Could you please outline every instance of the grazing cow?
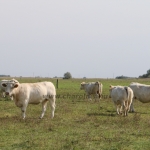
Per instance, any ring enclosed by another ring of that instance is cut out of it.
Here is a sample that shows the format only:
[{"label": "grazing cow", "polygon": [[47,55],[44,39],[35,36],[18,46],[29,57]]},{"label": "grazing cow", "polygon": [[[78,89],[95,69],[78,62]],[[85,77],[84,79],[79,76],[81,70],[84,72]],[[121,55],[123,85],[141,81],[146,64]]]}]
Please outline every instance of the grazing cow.
[{"label": "grazing cow", "polygon": [[[150,102],[150,85],[141,84],[136,82],[132,82],[129,86],[133,91],[134,95],[134,99],[138,99],[139,101],[143,103],[147,103]],[[133,107],[133,104],[130,106]]]},{"label": "grazing cow", "polygon": [[134,98],[139,100],[139,101],[143,103],[146,103],[150,102],[150,85],[141,84],[139,83],[133,82],[128,86],[133,90],[134,96]]},{"label": "grazing cow", "polygon": [[110,98],[112,98],[113,103],[114,101],[114,105],[115,105],[117,110],[117,114],[120,114],[118,115],[122,114],[122,110],[125,117],[126,115],[127,117],[128,113],[129,109],[130,111],[130,106],[132,102],[134,94],[133,96],[133,92],[131,88],[130,87],[120,86],[110,86]]},{"label": "grazing cow", "polygon": [[102,87],[103,87],[102,83],[98,82],[92,82],[88,83],[82,82],[80,86],[81,91],[82,90],[86,90],[85,91],[87,94],[89,99],[91,99],[90,94],[91,96],[91,94],[96,96],[97,98],[98,96],[100,100],[102,93]]},{"label": "grazing cow", "polygon": [[50,100],[50,105],[52,110],[51,115],[52,119],[54,117],[55,105],[55,101],[56,91],[54,86],[53,83],[49,82],[45,82],[29,83],[20,83],[16,80],[12,80],[10,81],[2,84],[2,85],[5,89],[6,96],[7,95],[12,96],[15,102],[16,106],[21,108],[23,119],[26,117],[26,109],[28,104],[37,104],[42,103],[42,112],[40,117],[41,119],[44,115],[46,110],[48,100],[49,102]]}]

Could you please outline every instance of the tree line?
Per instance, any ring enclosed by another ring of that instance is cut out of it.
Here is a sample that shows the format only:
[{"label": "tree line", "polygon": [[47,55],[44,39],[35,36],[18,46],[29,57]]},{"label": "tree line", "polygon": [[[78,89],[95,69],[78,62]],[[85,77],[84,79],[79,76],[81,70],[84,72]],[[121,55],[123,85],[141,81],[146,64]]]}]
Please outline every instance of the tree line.
[{"label": "tree line", "polygon": [[0,77],[10,77],[10,75],[0,75]]},{"label": "tree line", "polygon": [[141,78],[150,78],[150,69],[146,71],[148,72],[147,73],[140,76],[138,77]]},{"label": "tree line", "polygon": [[[137,78],[150,78],[150,69],[148,70],[147,70],[146,74],[141,75]],[[124,75],[120,76],[117,76],[116,79],[126,79],[131,78],[133,77],[122,76]]]}]

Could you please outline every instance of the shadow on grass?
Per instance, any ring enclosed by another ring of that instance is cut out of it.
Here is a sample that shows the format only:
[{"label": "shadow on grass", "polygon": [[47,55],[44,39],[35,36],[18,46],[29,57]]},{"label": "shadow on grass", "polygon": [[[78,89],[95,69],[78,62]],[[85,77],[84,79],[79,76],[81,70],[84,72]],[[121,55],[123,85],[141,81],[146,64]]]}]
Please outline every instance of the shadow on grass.
[{"label": "shadow on grass", "polygon": [[7,115],[9,116],[5,115],[4,117],[0,117],[0,121],[9,120],[18,120],[20,118],[17,116],[11,116]]},{"label": "shadow on grass", "polygon": [[6,116],[4,117],[0,117],[0,122],[2,123],[6,123],[13,122],[11,123],[17,122],[21,122],[28,123],[32,122],[33,123],[38,123],[43,121],[41,120],[47,120],[45,119],[40,119],[36,117],[33,117],[22,119],[22,117],[16,116]]},{"label": "shadow on grass", "polygon": [[134,111],[136,112],[130,112],[128,113],[132,113],[145,114],[150,114],[150,113],[144,112]]},{"label": "shadow on grass", "polygon": [[88,116],[108,116],[115,117],[117,115],[113,113],[111,113],[107,114],[109,113],[105,114],[107,113],[99,113],[95,112],[93,113],[87,113]]}]

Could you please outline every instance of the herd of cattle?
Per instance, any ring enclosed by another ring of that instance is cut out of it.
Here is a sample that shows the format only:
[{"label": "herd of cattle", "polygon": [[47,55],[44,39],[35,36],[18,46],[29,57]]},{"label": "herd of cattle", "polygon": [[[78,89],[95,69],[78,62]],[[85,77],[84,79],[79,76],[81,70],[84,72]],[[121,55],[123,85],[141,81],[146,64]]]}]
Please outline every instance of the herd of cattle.
[{"label": "herd of cattle", "polygon": [[[29,103],[30,104],[37,104],[42,103],[42,112],[39,118],[43,118],[44,115],[46,110],[48,100],[50,102],[51,110],[51,115],[52,119],[54,116],[55,106],[56,94],[56,90],[54,84],[50,82],[44,81],[46,82],[28,83],[19,83],[17,80],[14,79],[10,80],[1,80],[0,83],[0,90],[4,98],[7,95],[15,102],[16,106],[21,108],[23,120],[26,116],[26,109]],[[133,99],[137,99],[141,102],[146,103],[150,102],[150,85],[141,84],[139,83],[133,82],[128,86],[112,86],[111,84],[109,91],[110,95],[108,96],[113,99],[112,100],[116,108],[117,114],[119,115],[124,114],[122,115],[127,116],[129,111],[134,112],[133,101]],[[99,100],[102,96],[102,91],[103,87],[102,83],[98,82],[90,82],[88,83],[82,82],[80,86],[80,89],[85,91],[88,96],[89,99],[91,99],[90,95],[94,95],[96,99],[97,97]]]}]

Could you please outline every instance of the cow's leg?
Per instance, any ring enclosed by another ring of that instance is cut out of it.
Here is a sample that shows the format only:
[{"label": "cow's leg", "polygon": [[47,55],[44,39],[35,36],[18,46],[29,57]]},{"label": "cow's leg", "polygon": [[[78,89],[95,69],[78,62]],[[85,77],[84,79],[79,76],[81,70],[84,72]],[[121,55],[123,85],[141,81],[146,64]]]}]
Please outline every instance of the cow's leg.
[{"label": "cow's leg", "polygon": [[96,101],[97,98],[96,94],[94,94],[92,95],[95,101]]},{"label": "cow's leg", "polygon": [[114,106],[116,110],[116,112],[119,116],[118,110],[118,106],[114,101]]},{"label": "cow's leg", "polygon": [[121,104],[123,116],[125,116],[125,106],[123,101]]},{"label": "cow's leg", "polygon": [[125,103],[125,101],[122,103],[124,116],[127,116],[127,108],[128,102],[126,101]]},{"label": "cow's leg", "polygon": [[120,115],[120,109],[119,105],[116,105],[117,110],[117,114]]},{"label": "cow's leg", "polygon": [[22,115],[22,116],[24,120],[26,116],[26,111],[27,105],[25,104],[21,107]]},{"label": "cow's leg", "polygon": [[123,112],[123,107],[120,103],[119,106],[119,112],[121,116]]},{"label": "cow's leg", "polygon": [[2,97],[4,97],[5,99],[6,94],[5,96],[5,92],[2,92]]},{"label": "cow's leg", "polygon": [[101,97],[101,93],[98,91],[97,90],[97,95],[99,99],[100,102]]},{"label": "cow's leg", "polygon": [[128,113],[130,110],[131,103],[132,101],[127,100],[126,105],[126,116],[128,116]]},{"label": "cow's leg", "polygon": [[121,116],[122,114],[122,105],[119,104],[119,112]]},{"label": "cow's leg", "polygon": [[92,100],[90,94],[88,94],[88,99],[91,100]]},{"label": "cow's leg", "polygon": [[45,100],[42,102],[42,112],[40,117],[38,118],[42,119],[45,113],[47,106],[47,102],[49,101]]},{"label": "cow's leg", "polygon": [[28,103],[28,99],[26,99],[23,104],[21,108],[22,114],[23,119],[25,119],[26,115],[26,110]]},{"label": "cow's leg", "polygon": [[134,111],[133,100],[132,103],[131,103],[129,108],[129,112],[136,112]]},{"label": "cow's leg", "polygon": [[54,99],[50,99],[51,112],[51,118],[55,117],[54,116],[55,106],[55,97],[52,98]]},{"label": "cow's leg", "polygon": [[13,96],[10,96],[10,99],[13,100]]},{"label": "cow's leg", "polygon": [[128,110],[129,106],[128,108],[129,104],[128,99],[125,103],[125,115],[128,116]]},{"label": "cow's leg", "polygon": [[97,99],[99,103],[100,102],[100,98],[99,94],[96,93],[95,98],[96,96],[95,100],[97,101]]}]

